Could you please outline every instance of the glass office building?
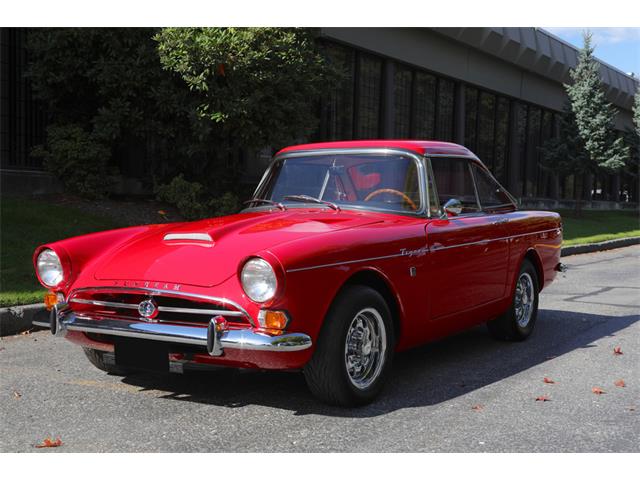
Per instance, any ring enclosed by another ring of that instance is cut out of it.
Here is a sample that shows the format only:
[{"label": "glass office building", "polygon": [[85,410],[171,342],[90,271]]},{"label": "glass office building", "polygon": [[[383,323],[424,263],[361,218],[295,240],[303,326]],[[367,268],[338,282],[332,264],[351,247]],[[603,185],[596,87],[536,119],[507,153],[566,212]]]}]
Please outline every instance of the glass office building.
[{"label": "glass office building", "polygon": [[[463,144],[479,156],[505,186],[526,204],[555,205],[575,198],[575,189],[584,181],[585,200],[628,203],[638,201],[638,177],[628,173],[577,178],[573,175],[560,175],[542,164],[540,147],[557,133],[558,117],[566,100],[563,83],[569,81],[568,72],[577,60],[577,49],[543,30],[531,28],[444,28],[405,29],[328,28],[320,30],[320,40],[329,58],[345,72],[344,80],[331,96],[320,103],[321,124],[316,140],[333,140],[388,138],[436,139]],[[616,128],[622,131],[631,127],[631,108],[637,80],[603,63],[602,76],[609,99],[619,111]]]}]

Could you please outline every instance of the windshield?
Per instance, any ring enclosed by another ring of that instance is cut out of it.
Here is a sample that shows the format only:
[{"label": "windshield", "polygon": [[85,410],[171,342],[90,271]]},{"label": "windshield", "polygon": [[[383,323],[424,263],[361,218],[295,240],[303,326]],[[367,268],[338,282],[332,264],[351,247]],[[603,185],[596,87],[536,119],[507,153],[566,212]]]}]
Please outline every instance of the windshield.
[{"label": "windshield", "polygon": [[269,200],[291,206],[296,203],[286,197],[304,195],[345,207],[356,207],[407,212],[421,211],[419,179],[416,161],[404,155],[334,154],[290,158],[279,160],[274,164],[265,181],[256,193],[256,198]]}]

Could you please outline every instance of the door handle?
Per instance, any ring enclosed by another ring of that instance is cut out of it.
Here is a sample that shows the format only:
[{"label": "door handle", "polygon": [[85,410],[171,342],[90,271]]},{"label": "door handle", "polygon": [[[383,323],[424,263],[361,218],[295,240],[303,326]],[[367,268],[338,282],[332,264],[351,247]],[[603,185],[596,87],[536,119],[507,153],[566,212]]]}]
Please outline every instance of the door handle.
[{"label": "door handle", "polygon": [[505,218],[497,220],[493,222],[492,221],[492,225],[499,225],[507,223],[509,220]]}]

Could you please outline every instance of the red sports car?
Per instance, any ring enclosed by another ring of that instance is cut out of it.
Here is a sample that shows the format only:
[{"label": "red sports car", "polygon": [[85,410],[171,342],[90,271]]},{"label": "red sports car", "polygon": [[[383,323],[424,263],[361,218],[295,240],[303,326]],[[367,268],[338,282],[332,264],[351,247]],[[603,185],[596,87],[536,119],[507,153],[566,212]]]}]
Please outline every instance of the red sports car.
[{"label": "red sports car", "polygon": [[560,266],[562,226],[558,213],[518,210],[516,202],[474,154],[460,145],[432,141],[379,140],[308,144],[286,148],[278,153],[264,175],[246,209],[234,215],[191,222],[133,227],[86,235],[39,246],[33,257],[39,281],[50,290],[44,301],[51,308],[50,331],[82,346],[91,362],[100,369],[120,375],[139,367],[179,372],[194,366],[215,365],[264,369],[302,370],[312,392],[327,403],[353,405],[369,402],[379,393],[390,371],[394,353],[484,323],[497,338],[520,341],[530,336],[536,321],[539,292],[554,279]]}]

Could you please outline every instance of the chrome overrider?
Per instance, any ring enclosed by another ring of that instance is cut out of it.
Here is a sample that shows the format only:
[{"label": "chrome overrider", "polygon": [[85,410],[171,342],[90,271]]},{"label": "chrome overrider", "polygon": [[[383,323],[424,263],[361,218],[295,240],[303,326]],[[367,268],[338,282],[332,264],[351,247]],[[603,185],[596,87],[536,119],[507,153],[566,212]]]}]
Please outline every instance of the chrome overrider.
[{"label": "chrome overrider", "polygon": [[231,349],[254,350],[278,352],[289,352],[303,350],[311,347],[312,341],[308,335],[300,333],[285,333],[278,335],[270,335],[251,328],[237,329],[227,329],[225,320],[220,315],[212,318],[207,326],[199,327],[131,320],[106,318],[77,315],[69,309],[67,304],[62,303],[54,306],[51,311],[48,323],[33,321],[34,325],[48,327],[54,336],[66,336],[67,331],[75,331],[152,340],[193,345],[205,346],[210,356],[221,356],[226,348]]}]

